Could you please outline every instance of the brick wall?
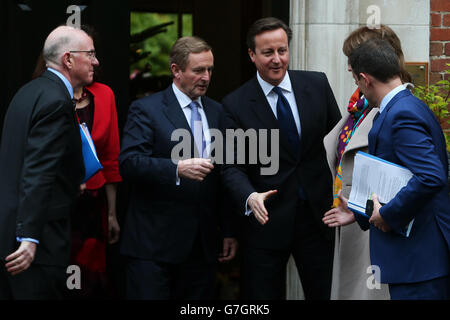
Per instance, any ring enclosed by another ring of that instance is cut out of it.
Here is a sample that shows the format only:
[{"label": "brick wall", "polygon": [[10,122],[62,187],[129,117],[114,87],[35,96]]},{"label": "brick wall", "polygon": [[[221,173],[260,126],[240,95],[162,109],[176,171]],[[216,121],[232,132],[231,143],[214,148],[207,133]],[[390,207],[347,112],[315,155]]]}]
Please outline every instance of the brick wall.
[{"label": "brick wall", "polygon": [[444,75],[443,71],[450,68],[445,64],[450,62],[450,0],[430,0],[430,9],[431,13],[430,22],[430,83],[434,83],[445,78],[446,79],[450,79],[450,74]]}]

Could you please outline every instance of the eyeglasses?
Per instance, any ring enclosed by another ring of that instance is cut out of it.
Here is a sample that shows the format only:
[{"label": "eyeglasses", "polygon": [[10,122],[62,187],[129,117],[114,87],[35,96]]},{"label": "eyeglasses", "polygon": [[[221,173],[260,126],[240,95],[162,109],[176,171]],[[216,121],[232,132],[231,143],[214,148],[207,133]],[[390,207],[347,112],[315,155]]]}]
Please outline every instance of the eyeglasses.
[{"label": "eyeglasses", "polygon": [[96,57],[96,51],[94,50],[73,50],[68,52],[72,53],[76,53],[83,52],[87,53],[87,56],[92,60],[94,60]]}]

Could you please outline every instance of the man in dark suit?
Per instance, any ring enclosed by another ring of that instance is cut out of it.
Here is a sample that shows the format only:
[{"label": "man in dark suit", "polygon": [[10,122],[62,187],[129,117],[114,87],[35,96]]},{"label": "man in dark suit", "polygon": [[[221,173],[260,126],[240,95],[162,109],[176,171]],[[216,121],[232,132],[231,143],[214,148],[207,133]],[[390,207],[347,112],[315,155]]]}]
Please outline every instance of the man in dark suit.
[{"label": "man in dark suit", "polygon": [[[445,140],[440,126],[431,110],[402,85],[400,77],[400,67],[395,51],[385,40],[370,40],[359,47],[350,55],[350,62],[356,83],[370,104],[380,108],[380,113],[369,133],[369,153],[407,168],[413,173],[412,177],[391,201],[381,207],[378,201],[378,196],[374,195],[374,210],[369,221],[355,215],[360,226],[365,230],[370,227],[370,252],[372,264],[380,268],[381,283],[388,283],[391,299],[450,299],[450,202],[447,183],[448,174],[447,167],[448,163]],[[414,219],[409,235],[406,237],[405,228]]]},{"label": "man in dark suit", "polygon": [[[133,102],[130,108],[127,122],[125,126],[119,163],[121,175],[131,183],[130,202],[125,222],[121,247],[121,253],[129,257],[127,269],[127,298],[132,299],[211,299],[215,297],[214,286],[217,259],[224,261],[231,259],[235,253],[237,242],[231,237],[229,212],[225,210],[220,187],[220,166],[212,163],[208,157],[211,139],[211,129],[218,128],[222,111],[220,104],[204,96],[210,82],[213,65],[213,56],[210,45],[196,37],[185,37],[177,40],[170,53],[170,65],[173,76],[173,84],[163,91]],[[177,132],[188,133],[188,148],[183,151],[182,160],[175,159],[172,152],[178,143]],[[218,249],[218,241],[222,242]]]},{"label": "man in dark suit", "polygon": [[246,299],[281,299],[285,298],[286,265],[291,253],[295,260],[304,291],[306,299],[329,299],[330,292],[333,250],[333,233],[321,225],[321,217],[331,206],[331,178],[322,142],[323,137],[331,130],[341,117],[339,110],[325,74],[316,72],[298,71],[287,71],[289,60],[289,42],[292,32],[285,23],[275,18],[264,18],[255,22],[249,30],[247,40],[249,54],[258,71],[255,77],[224,98],[223,105],[226,115],[225,128],[230,129],[240,128],[244,130],[255,129],[279,130],[279,141],[269,141],[267,150],[272,150],[270,143],[279,145],[279,154],[270,156],[279,158],[279,168],[277,173],[270,175],[261,174],[263,164],[260,160],[255,164],[225,164],[223,173],[226,186],[240,209],[247,215],[246,222],[243,258],[243,292]]},{"label": "man in dark suit", "polygon": [[45,41],[43,53],[48,69],[43,75],[22,87],[14,97],[8,109],[4,124],[0,154],[0,257],[2,261],[0,272],[0,299],[50,299],[61,298],[66,284],[66,270],[70,254],[70,235],[69,214],[84,175],[84,169],[81,151],[81,139],[72,101],[74,88],[88,84],[92,81],[94,67],[99,62],[85,53],[95,50],[91,38],[82,31],[71,27],[61,26],[51,32]]}]

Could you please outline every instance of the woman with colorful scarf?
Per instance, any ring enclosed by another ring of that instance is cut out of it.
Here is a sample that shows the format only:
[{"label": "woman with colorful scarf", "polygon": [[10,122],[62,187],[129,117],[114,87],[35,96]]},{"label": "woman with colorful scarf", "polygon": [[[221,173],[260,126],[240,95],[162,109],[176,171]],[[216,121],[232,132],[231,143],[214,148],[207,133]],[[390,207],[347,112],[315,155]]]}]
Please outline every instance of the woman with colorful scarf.
[{"label": "woman with colorful scarf", "polygon": [[[324,143],[330,168],[333,175],[334,193],[333,208],[324,214],[323,222],[330,227],[336,227],[336,233],[331,296],[332,300],[382,300],[389,299],[388,287],[384,284],[374,283],[369,252],[369,232],[363,232],[355,222],[354,216],[347,208],[345,199],[349,197],[352,184],[352,177],[355,152],[361,151],[368,152],[368,134],[372,126],[373,119],[378,114],[378,108],[372,108],[358,89],[351,96],[347,110],[348,112],[328,135],[324,139]],[[404,60],[399,39],[389,26],[381,25],[379,29],[370,29],[366,27],[362,27],[352,32],[344,42],[343,48],[344,54],[348,57],[359,44],[370,39],[376,38],[388,40],[396,51],[403,66]],[[408,72],[403,69],[402,74],[403,83],[411,82],[411,78]],[[348,72],[352,71],[349,65]]]}]

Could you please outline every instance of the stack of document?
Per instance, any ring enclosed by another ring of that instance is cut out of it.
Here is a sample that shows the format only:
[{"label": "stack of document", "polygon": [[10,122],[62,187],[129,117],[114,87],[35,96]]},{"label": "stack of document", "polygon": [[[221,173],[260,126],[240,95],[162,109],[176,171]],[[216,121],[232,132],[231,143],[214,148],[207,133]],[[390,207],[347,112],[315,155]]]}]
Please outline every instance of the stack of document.
[{"label": "stack of document", "polygon": [[[381,203],[387,203],[394,198],[399,191],[406,185],[413,175],[411,171],[406,168],[366,153],[359,151],[356,155],[354,161],[354,166],[352,182],[352,187],[347,207],[355,213],[363,216],[368,219],[371,218],[365,214],[367,200],[372,199],[373,194],[376,194]],[[414,219],[405,228],[404,234],[407,238],[410,233]]]}]

